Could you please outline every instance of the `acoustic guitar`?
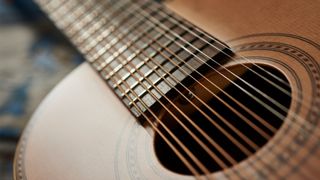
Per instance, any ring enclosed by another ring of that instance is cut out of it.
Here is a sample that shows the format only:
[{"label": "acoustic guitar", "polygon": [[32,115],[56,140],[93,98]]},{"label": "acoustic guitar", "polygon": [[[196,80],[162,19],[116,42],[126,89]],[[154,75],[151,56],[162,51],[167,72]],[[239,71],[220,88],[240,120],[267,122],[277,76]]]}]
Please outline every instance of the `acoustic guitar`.
[{"label": "acoustic guitar", "polygon": [[75,70],[58,85],[47,97],[35,113],[25,130],[16,151],[14,170],[15,180],[74,179],[209,179],[320,179],[320,132],[319,128],[320,114],[320,33],[320,2],[316,0],[257,0],[229,1],[207,0],[176,0],[163,2],[148,0],[36,0],[40,7],[83,55],[88,60]]}]

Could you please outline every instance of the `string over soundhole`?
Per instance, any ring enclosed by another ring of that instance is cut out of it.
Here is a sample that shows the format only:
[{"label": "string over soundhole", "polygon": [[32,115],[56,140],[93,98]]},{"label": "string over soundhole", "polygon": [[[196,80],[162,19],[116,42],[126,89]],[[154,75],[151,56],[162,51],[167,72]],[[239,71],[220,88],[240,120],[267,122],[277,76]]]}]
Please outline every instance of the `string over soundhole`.
[{"label": "string over soundhole", "polygon": [[[291,103],[291,88],[279,82],[280,80],[289,84],[288,79],[278,70],[268,65],[245,64],[245,66],[241,65],[235,65],[219,71],[221,73],[208,73],[206,77],[188,87],[188,90],[182,88],[184,94],[174,99],[178,107],[169,106],[171,114],[164,110],[162,113],[162,121],[181,141],[208,171],[213,172],[228,168],[244,160],[259,150],[272,138],[283,123],[285,119],[280,117],[286,117]],[[154,143],[156,154],[159,160],[166,168],[177,173],[186,174],[192,174],[184,164],[158,134],[156,134]],[[204,174],[203,169],[181,147],[167,132],[159,123],[158,126],[160,130],[174,145],[200,173]],[[272,102],[277,102],[288,110],[284,111]],[[267,82],[266,80],[272,81],[273,83]]]}]

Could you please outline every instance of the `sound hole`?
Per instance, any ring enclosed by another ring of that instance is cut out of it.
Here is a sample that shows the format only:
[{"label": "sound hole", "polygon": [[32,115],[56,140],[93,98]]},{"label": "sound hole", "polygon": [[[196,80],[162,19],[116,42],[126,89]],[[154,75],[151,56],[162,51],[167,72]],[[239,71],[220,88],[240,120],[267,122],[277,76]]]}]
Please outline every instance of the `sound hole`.
[{"label": "sound hole", "polygon": [[[215,155],[221,160],[220,164],[202,147],[197,142],[177,121],[174,117],[167,112],[163,112],[162,121],[175,135],[206,168],[210,172],[214,172],[228,168],[244,160],[252,155],[267,143],[281,126],[287,114],[291,101],[291,89],[288,81],[284,75],[278,70],[271,66],[246,64],[251,70],[246,69],[241,65],[237,65],[227,68],[232,72],[238,75],[241,78],[236,78],[227,71],[220,71],[225,77],[217,73],[209,75],[206,75],[212,83],[217,84],[219,88],[215,87],[207,81],[202,80],[200,81],[224,102],[220,101],[197,83],[192,87],[195,94],[208,104],[211,110],[205,106],[194,96],[188,98],[229,135],[229,137],[224,133],[190,103],[180,96],[175,101],[179,108],[182,109],[195,125],[202,129],[205,134],[220,147],[226,152],[223,153],[220,151],[191,124],[189,120],[178,112],[173,106],[169,106],[170,109],[179,120]],[[174,172],[188,175],[192,174],[191,172],[167,144],[160,135],[156,134],[154,144],[157,157],[163,166]],[[158,124],[159,129],[195,169],[201,174],[205,173],[175,141],[162,126]],[[236,129],[243,134],[242,137],[226,124],[225,120]],[[285,110],[280,108],[270,100],[275,101],[285,107]],[[225,94],[230,95],[240,103],[236,103]],[[254,90],[250,86],[254,87],[264,93],[264,95]],[[239,144],[246,148],[249,154],[239,147]],[[237,84],[237,86],[224,78],[227,77]],[[257,128],[264,132],[267,136],[263,135],[258,132]],[[255,127],[249,125],[244,119],[251,122]],[[226,153],[235,161],[232,161],[226,157]],[[231,135],[235,141],[229,140]],[[230,107],[237,111],[237,115]],[[254,143],[253,147],[248,140]],[[261,76],[270,81],[264,80]],[[225,93],[218,89],[221,88]],[[219,113],[219,116],[213,112]],[[252,115],[253,112],[257,116]],[[224,167],[221,164],[223,161]],[[245,137],[247,141],[242,138]],[[269,126],[265,125],[266,122]],[[251,115],[248,111],[251,111]]]}]

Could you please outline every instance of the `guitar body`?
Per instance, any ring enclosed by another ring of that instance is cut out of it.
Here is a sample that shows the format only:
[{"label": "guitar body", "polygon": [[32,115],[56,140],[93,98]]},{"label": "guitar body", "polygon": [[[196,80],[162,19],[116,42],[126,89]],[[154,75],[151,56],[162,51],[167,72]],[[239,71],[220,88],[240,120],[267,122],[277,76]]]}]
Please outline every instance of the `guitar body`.
[{"label": "guitar body", "polygon": [[[113,93],[97,75],[88,64],[85,63],[68,76],[64,81],[60,83],[50,95],[44,101],[30,122],[31,132],[25,131],[28,137],[22,138],[20,146],[29,141],[26,147],[23,161],[26,172],[30,172],[30,174],[26,174],[28,179],[111,179],[120,178],[124,179],[144,177],[150,179],[165,177],[172,177],[173,179],[177,176],[161,167],[157,161],[153,152],[152,145],[152,137],[146,132],[144,128],[137,124],[134,118]],[[19,159],[16,164],[19,165]],[[161,176],[157,175],[160,172]]]},{"label": "guitar body", "polygon": [[[320,152],[319,148],[320,94],[320,32],[320,3],[315,0],[301,1],[284,0],[232,1],[225,2],[221,1],[202,0],[198,1],[175,0],[167,2],[168,7],[190,21],[226,43],[232,48],[236,55],[237,60],[229,62],[226,66],[233,66],[242,63],[246,63],[247,59],[273,68],[284,74],[290,84],[292,97],[299,97],[301,101],[292,100],[287,116],[284,120],[283,124],[269,141],[254,154],[230,168],[212,173],[211,177],[222,179],[278,179],[282,178],[299,179],[315,179],[319,176]],[[193,179],[193,176],[174,173],[163,166],[158,160],[154,144],[154,133],[142,126],[138,122],[106,84],[88,64],[84,63],[63,80],[47,97],[35,113],[24,132],[17,149],[15,160],[15,179],[75,179],[79,180],[86,179]],[[243,55],[246,59],[240,58]]]}]

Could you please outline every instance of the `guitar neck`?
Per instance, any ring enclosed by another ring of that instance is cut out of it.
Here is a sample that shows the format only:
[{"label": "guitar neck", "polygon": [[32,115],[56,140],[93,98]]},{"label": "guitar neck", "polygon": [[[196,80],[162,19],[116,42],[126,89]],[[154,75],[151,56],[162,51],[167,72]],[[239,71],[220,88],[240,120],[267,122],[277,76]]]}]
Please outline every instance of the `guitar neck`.
[{"label": "guitar neck", "polygon": [[[82,2],[74,0],[67,1],[65,0],[37,0],[42,8],[54,22],[66,35],[85,57],[85,58],[114,91],[117,95],[136,117],[140,119],[142,113],[145,113],[147,108],[157,108],[157,99],[161,99],[164,95],[169,94],[174,97],[175,92],[172,87],[177,87],[177,84],[189,85],[192,81],[187,78],[196,71],[205,73],[206,68],[202,66],[206,63],[210,63],[213,58],[221,63],[224,63],[224,54],[230,53],[224,44],[215,38],[207,34],[192,24],[181,17],[175,14],[162,5],[157,2],[148,0],[112,0],[106,1],[90,0]],[[197,58],[201,57],[201,63]],[[174,75],[175,79],[170,75]]]}]

